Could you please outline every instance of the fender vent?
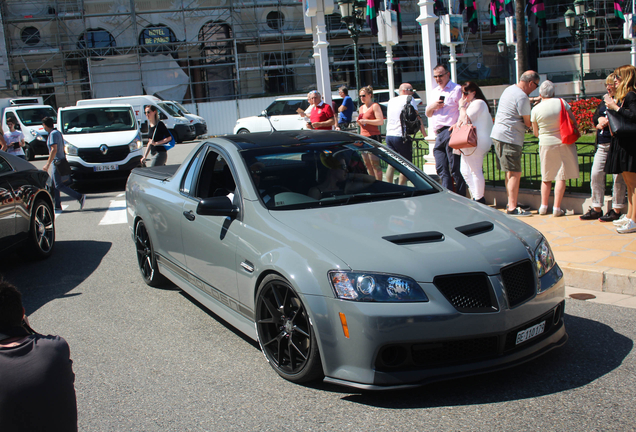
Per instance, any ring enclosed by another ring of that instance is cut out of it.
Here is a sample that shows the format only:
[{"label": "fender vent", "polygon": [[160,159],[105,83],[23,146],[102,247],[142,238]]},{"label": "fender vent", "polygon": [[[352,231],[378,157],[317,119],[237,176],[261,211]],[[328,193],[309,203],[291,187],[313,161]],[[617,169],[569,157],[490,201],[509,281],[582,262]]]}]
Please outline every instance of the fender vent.
[{"label": "fender vent", "polygon": [[469,237],[485,233],[494,230],[494,225],[490,222],[484,221],[458,227],[455,228],[456,230]]},{"label": "fender vent", "polygon": [[444,236],[441,232],[429,231],[427,232],[413,233],[400,235],[390,236],[383,237],[383,239],[391,242],[395,244],[402,245],[415,244],[426,243],[439,242],[444,240]]}]

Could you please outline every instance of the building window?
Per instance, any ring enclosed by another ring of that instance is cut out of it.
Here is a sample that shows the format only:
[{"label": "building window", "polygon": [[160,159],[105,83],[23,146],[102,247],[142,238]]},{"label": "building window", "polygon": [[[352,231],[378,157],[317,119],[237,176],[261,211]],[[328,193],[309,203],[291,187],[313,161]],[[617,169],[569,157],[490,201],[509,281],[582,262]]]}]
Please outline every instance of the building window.
[{"label": "building window", "polygon": [[96,29],[94,30],[90,29],[83,33],[80,37],[78,41],[78,47],[82,49],[85,48],[101,48],[114,47],[116,46],[116,42],[114,38],[108,31],[101,29]]},{"label": "building window", "polygon": [[21,40],[27,45],[32,46],[37,45],[40,41],[40,33],[38,29],[34,27],[27,27],[22,30],[21,35]]},{"label": "building window", "polygon": [[267,14],[266,21],[267,19],[267,24],[270,28],[274,30],[281,30],[284,24],[285,17],[283,13],[276,11],[272,11]]},{"label": "building window", "polygon": [[168,51],[172,50],[170,44],[178,41],[176,37],[171,29],[164,25],[154,25],[146,28],[141,32],[139,39],[139,45],[144,46],[147,51],[155,52],[160,51]]},{"label": "building window", "polygon": [[232,96],[236,93],[235,86],[235,76],[236,78],[234,44],[232,39],[233,35],[231,26],[223,22],[218,22],[210,21],[203,25],[199,32],[198,38],[201,43],[202,56],[204,65],[214,67],[206,67],[202,69],[201,78],[203,85],[206,87],[205,92],[208,98],[223,98],[228,96]]}]

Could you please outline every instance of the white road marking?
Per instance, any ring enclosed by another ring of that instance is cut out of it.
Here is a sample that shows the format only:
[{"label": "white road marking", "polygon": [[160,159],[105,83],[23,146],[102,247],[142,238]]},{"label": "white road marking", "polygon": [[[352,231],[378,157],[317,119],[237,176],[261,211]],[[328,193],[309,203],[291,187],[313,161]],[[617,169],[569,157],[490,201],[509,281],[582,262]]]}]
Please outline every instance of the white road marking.
[{"label": "white road marking", "polygon": [[[62,205],[62,212],[64,212],[69,206],[70,205]],[[55,218],[59,217],[62,213],[57,213],[53,212],[55,213]]]},{"label": "white road marking", "polygon": [[100,225],[122,224],[127,223],[126,208],[126,200],[111,200],[109,208],[99,224]]}]

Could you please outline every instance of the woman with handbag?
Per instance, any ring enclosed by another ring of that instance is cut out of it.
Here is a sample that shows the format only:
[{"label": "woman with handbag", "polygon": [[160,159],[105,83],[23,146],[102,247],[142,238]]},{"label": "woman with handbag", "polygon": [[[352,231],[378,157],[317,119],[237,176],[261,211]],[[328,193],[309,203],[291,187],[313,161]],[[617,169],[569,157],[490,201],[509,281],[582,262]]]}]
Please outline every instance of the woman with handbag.
[{"label": "woman with handbag", "polygon": [[485,205],[485,180],[483,172],[483,160],[486,153],[490,150],[492,143],[491,134],[493,123],[489,105],[482,91],[476,83],[468,81],[462,85],[462,97],[459,102],[459,117],[457,122],[451,129],[451,133],[464,125],[472,123],[476,131],[477,139],[476,147],[461,149],[461,160],[460,171],[469,189],[472,199]]},{"label": "woman with handbag", "polygon": [[566,180],[579,178],[579,170],[577,150],[576,144],[564,144],[561,135],[561,111],[565,109],[575,131],[578,132],[576,120],[568,103],[559,98],[554,98],[555,90],[554,84],[546,79],[539,88],[539,92],[541,100],[531,111],[531,119],[534,135],[539,138],[539,151],[542,181],[541,190],[541,205],[539,209],[539,214],[543,215],[547,214],[548,204],[553,182],[555,181],[553,211],[553,217],[559,217],[564,215],[565,211],[561,209],[561,203],[565,192]]},{"label": "woman with handbag", "polygon": [[636,232],[636,211],[634,204],[636,197],[636,146],[634,146],[634,137],[636,133],[636,68],[630,65],[624,65],[614,70],[616,87],[615,100],[609,95],[604,95],[604,101],[607,108],[607,115],[612,136],[605,171],[609,174],[622,174],[627,187],[628,206],[627,215],[624,223],[618,226],[617,232],[623,234]]},{"label": "woman with handbag", "polygon": [[70,166],[66,158],[64,147],[64,140],[61,133],[54,127],[54,120],[50,117],[45,117],[42,121],[43,127],[48,134],[47,145],[50,153],[47,161],[42,170],[48,172],[51,168],[51,176],[53,180],[53,192],[55,203],[55,213],[61,213],[62,209],[60,192],[64,192],[67,195],[75,199],[79,202],[79,210],[82,211],[86,200],[86,196],[72,189],[65,184],[63,177],[70,176],[71,172]]},{"label": "woman with handbag", "polygon": [[[592,205],[586,213],[580,216],[580,220],[598,220],[601,222],[612,222],[620,220],[624,223],[626,202],[626,186],[621,174],[613,174],[613,193],[612,208],[603,216],[602,209],[604,201],[606,178],[605,166],[611,143],[611,134],[609,128],[609,122],[607,118],[607,108],[604,102],[601,101],[593,116],[593,123],[596,129],[596,149],[591,170],[590,181]],[[606,84],[607,94],[614,98],[615,92],[615,75],[612,73],[606,77]]]},{"label": "woman with handbag", "polygon": [[[366,86],[360,89],[359,95],[360,105],[358,112],[357,122],[360,127],[360,135],[368,137],[376,141],[381,144],[382,140],[379,127],[384,124],[384,117],[380,105],[377,103],[373,102],[373,88],[370,86]],[[378,157],[368,152],[363,152],[364,161],[368,174],[374,176],[378,181],[382,181],[383,173]]]},{"label": "woman with handbag", "polygon": [[163,145],[170,142],[173,138],[166,126],[159,118],[158,109],[152,105],[146,105],[144,108],[145,115],[147,116],[149,125],[149,139],[146,150],[141,162],[144,165],[150,152],[153,157],[149,166],[161,166],[166,165],[167,159],[167,150]]}]

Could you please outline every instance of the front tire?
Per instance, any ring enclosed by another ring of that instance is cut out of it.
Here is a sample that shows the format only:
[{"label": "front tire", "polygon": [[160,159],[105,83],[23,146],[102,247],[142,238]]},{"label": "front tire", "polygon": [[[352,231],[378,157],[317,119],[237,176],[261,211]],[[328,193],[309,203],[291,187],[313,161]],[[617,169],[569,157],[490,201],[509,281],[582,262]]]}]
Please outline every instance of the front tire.
[{"label": "front tire", "polygon": [[248,129],[242,128],[237,131],[237,134],[247,134],[251,132]]},{"label": "front tire", "polygon": [[29,161],[30,161],[34,160],[35,156],[35,152],[33,148],[32,149],[31,144],[25,144],[25,147],[24,145],[23,150],[25,154],[25,158]]},{"label": "front tire", "polygon": [[152,243],[143,221],[139,221],[136,226],[135,231],[135,242],[136,246],[139,270],[145,283],[152,287],[159,287],[163,285],[167,282],[166,278],[160,273],[157,264]]},{"label": "front tire", "polygon": [[280,376],[295,383],[304,383],[320,379],[324,376],[315,334],[307,310],[300,299],[291,286],[286,280],[276,275],[270,275],[265,278],[259,288],[256,301],[256,327],[258,339],[261,349],[269,363]]},{"label": "front tire", "polygon": [[55,242],[55,217],[52,208],[47,202],[42,199],[36,199],[31,217],[29,237],[26,250],[27,254],[30,258],[41,259],[47,258],[52,254]]}]

